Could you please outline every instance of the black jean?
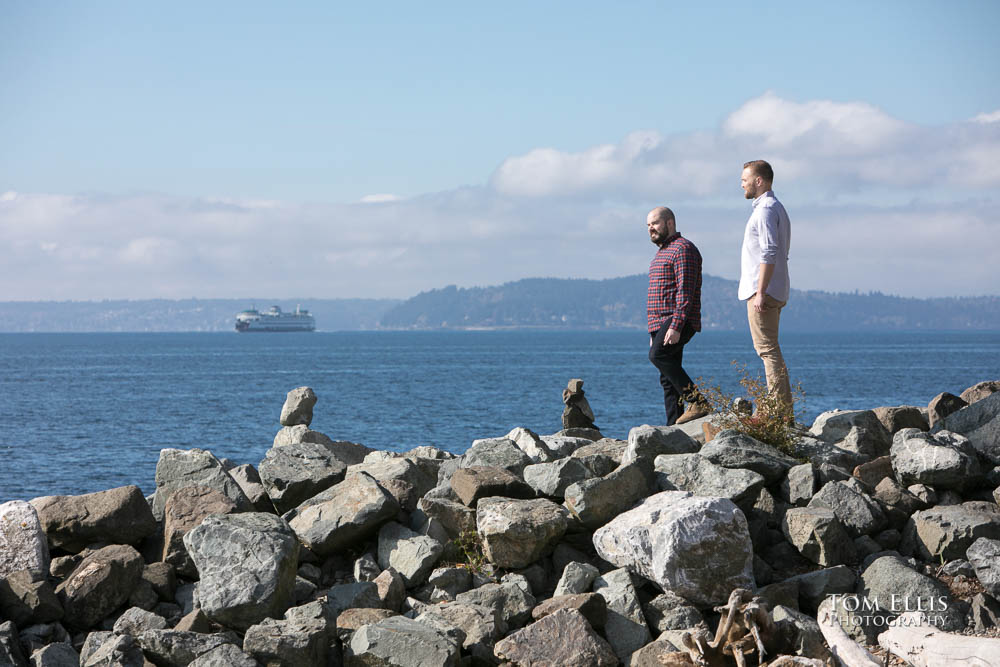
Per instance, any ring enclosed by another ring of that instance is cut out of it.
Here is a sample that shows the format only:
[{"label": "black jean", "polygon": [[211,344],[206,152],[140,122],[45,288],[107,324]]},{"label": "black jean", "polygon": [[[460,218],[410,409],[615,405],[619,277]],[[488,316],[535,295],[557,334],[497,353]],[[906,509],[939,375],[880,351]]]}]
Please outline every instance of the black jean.
[{"label": "black jean", "polygon": [[696,333],[690,323],[685,323],[678,342],[673,344],[662,345],[669,326],[669,321],[657,331],[650,334],[652,343],[649,352],[649,361],[660,371],[660,381],[664,394],[664,403],[666,415],[666,425],[673,425],[682,413],[681,407],[682,399],[693,387],[693,382],[682,366],[684,346]]}]

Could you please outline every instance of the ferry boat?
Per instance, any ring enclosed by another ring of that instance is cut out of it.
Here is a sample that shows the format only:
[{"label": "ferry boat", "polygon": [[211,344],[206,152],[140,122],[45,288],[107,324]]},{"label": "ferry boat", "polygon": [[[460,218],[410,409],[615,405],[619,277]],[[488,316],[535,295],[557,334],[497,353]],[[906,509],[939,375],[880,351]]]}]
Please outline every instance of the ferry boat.
[{"label": "ferry boat", "polygon": [[279,306],[275,305],[263,312],[259,311],[254,308],[242,311],[236,315],[235,328],[237,332],[310,332],[315,330],[315,319],[310,312],[297,306],[294,312],[283,312]]}]

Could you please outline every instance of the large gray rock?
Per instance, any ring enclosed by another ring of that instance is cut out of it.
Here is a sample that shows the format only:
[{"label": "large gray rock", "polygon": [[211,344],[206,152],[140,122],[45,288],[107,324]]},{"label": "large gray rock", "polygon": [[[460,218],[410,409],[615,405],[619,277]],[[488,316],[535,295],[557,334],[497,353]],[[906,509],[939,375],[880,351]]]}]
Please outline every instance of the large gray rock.
[{"label": "large gray rock", "polygon": [[113,628],[113,632],[118,635],[129,635],[136,637],[146,630],[159,629],[166,629],[168,624],[165,618],[156,614],[137,607],[132,607],[124,612],[115,622]]},{"label": "large gray rock", "polygon": [[0,578],[0,617],[14,621],[20,627],[32,624],[42,624],[60,620],[63,616],[63,609],[52,585],[47,579],[38,578],[27,569],[8,574],[6,578]]},{"label": "large gray rock", "polygon": [[825,567],[851,562],[856,555],[853,543],[832,510],[820,507],[790,508],[785,514],[782,524],[782,530],[789,542],[797,548],[802,555],[811,561]]},{"label": "large gray rock", "polygon": [[473,656],[489,663],[493,663],[494,644],[499,635],[493,609],[484,606],[454,602],[445,602],[441,604],[429,605],[415,620],[448,632],[453,628],[457,628],[464,636],[462,647]]},{"label": "large gray rock", "polygon": [[50,545],[76,553],[91,543],[102,542],[116,544],[136,544],[156,530],[156,522],[140,489],[133,485],[77,496],[42,496],[29,501],[37,512],[39,521]]},{"label": "large gray rock", "polygon": [[253,505],[240,486],[227,471],[222,463],[209,451],[196,448],[185,450],[168,448],[161,450],[155,473],[156,490],[153,497],[152,511],[157,520],[162,520],[166,501],[174,491],[190,486],[205,486],[216,490],[232,500],[241,512],[253,510]]},{"label": "large gray rock", "polygon": [[731,430],[723,430],[701,448],[699,454],[713,463],[728,468],[751,470],[763,476],[767,485],[780,481],[791,467],[798,464],[797,460],[783,453],[776,448],[761,442],[747,435]]},{"label": "large gray rock", "polygon": [[964,505],[939,505],[927,510],[916,512],[909,519],[903,529],[903,538],[900,549],[905,554],[913,554],[923,559],[937,561],[941,559],[948,561],[965,557],[967,549],[979,538],[1000,539],[1000,514],[983,511]]},{"label": "large gray rock", "polygon": [[354,633],[349,644],[344,647],[344,667],[458,667],[460,656],[460,642],[445,632],[424,623],[401,616],[394,616],[373,624],[363,626]]},{"label": "large gray rock", "polygon": [[[80,655],[79,667],[144,667],[145,661],[141,648],[132,635],[128,634],[110,634],[105,640],[88,652],[85,646]],[[91,633],[88,639],[95,634]]]},{"label": "large gray rock", "polygon": [[790,577],[784,582],[794,584],[797,590],[799,605],[802,609],[811,613],[816,610],[823,600],[833,595],[851,593],[856,589],[857,577],[853,568],[845,565],[839,565]]},{"label": "large gray rock", "polygon": [[313,408],[318,399],[311,387],[299,387],[288,392],[282,408],[279,420],[283,426],[293,426],[301,424],[306,426],[310,425],[313,415]]},{"label": "large gray rock", "polygon": [[11,620],[0,623],[0,664],[16,667],[22,667],[26,662],[21,649],[16,626]]},{"label": "large gray rock", "polygon": [[701,612],[683,598],[671,592],[664,592],[651,600],[644,607],[646,617],[651,626],[651,631],[658,635],[663,632],[670,630],[681,630],[693,627],[704,621]]},{"label": "large gray rock", "polygon": [[893,470],[898,481],[905,486],[920,483],[940,489],[954,489],[960,491],[981,481],[982,471],[976,451],[966,437],[943,430],[931,434],[908,428],[896,432],[890,452]]},{"label": "large gray rock", "polygon": [[191,486],[174,491],[167,500],[164,512],[164,532],[162,561],[173,565],[177,573],[191,579],[197,578],[197,571],[183,543],[183,536],[202,522],[204,518],[212,514],[230,514],[236,512],[237,506],[232,500],[211,488],[202,486]]},{"label": "large gray rock", "polygon": [[351,582],[335,585],[329,588],[326,596],[328,605],[334,616],[348,609],[357,608],[381,608],[383,603],[380,597],[378,583],[372,582]]},{"label": "large gray rock", "polygon": [[818,475],[815,466],[811,463],[803,463],[789,469],[785,479],[780,484],[786,501],[793,505],[802,505],[808,503],[816,491],[818,483]]},{"label": "large gray rock", "polygon": [[1000,539],[979,538],[969,546],[966,552],[966,557],[975,570],[976,575],[987,592],[995,598],[1000,597]]},{"label": "large gray rock", "polygon": [[184,667],[189,665],[199,657],[212,651],[225,644],[232,644],[234,640],[231,634],[214,634],[164,629],[166,630],[149,630],[141,634],[137,639],[144,652],[154,664],[169,667]]},{"label": "large gray rock", "polygon": [[604,632],[615,654],[622,662],[627,664],[631,654],[650,641],[651,637],[631,575],[625,567],[605,573],[594,581],[593,591],[605,599],[607,607]]},{"label": "large gray rock", "polygon": [[558,665],[574,665],[598,667],[616,667],[619,662],[607,641],[597,635],[580,612],[570,609],[563,609],[547,616],[505,638],[496,644],[495,657],[520,665],[548,665],[554,667]]},{"label": "large gray rock", "polygon": [[793,453],[799,460],[808,460],[817,467],[834,466],[848,470],[848,471],[868,460],[866,456],[859,455],[856,451],[849,451],[840,447],[844,442],[843,440],[833,443],[807,435],[802,435],[796,439],[793,445]]},{"label": "large gray rock", "polygon": [[342,482],[312,498],[284,516],[302,543],[321,556],[328,556],[374,534],[384,522],[395,517],[399,510],[398,502],[370,476],[365,473],[347,476]]},{"label": "large gray rock", "polygon": [[202,654],[189,663],[187,667],[259,667],[259,663],[233,644],[223,644]]},{"label": "large gray rock", "polygon": [[298,667],[326,667],[331,656],[330,644],[335,635],[336,618],[323,602],[317,601],[289,609],[282,620],[268,618],[246,630],[243,646],[244,652],[263,664],[294,665]]},{"label": "large gray rock", "polygon": [[967,402],[957,396],[948,392],[942,392],[930,400],[927,409],[929,426],[933,428],[949,415],[967,406]]},{"label": "large gray rock", "polygon": [[944,430],[965,436],[980,455],[987,461],[994,465],[1000,465],[1000,392],[996,392],[949,415],[932,428],[932,432]]},{"label": "large gray rock", "polygon": [[512,442],[534,462],[538,463],[552,461],[557,455],[552,451],[539,435],[528,429],[523,427],[515,427],[505,437]]},{"label": "large gray rock", "polygon": [[325,444],[315,443],[299,443],[272,447],[266,452],[265,459],[260,462],[258,469],[264,487],[279,513],[284,513],[343,480],[349,464],[338,457],[336,450]]},{"label": "large gray rock", "polygon": [[568,511],[547,499],[523,500],[495,497],[480,499],[477,510],[477,530],[482,540],[484,553],[488,559],[498,567],[514,569],[527,567],[532,563],[551,552],[565,533],[570,521]]},{"label": "large gray rock", "polygon": [[795,655],[804,656],[818,661],[822,664],[829,664],[828,660],[832,661],[830,650],[826,647],[822,633],[816,620],[810,616],[783,605],[777,605],[772,611],[772,617],[779,630],[786,639],[787,644]]},{"label": "large gray rock", "polygon": [[580,460],[597,477],[603,477],[617,468],[621,463],[628,445],[627,441],[616,440],[609,438],[604,438],[598,441],[586,442],[572,452],[571,456]]},{"label": "large gray rock", "polygon": [[423,582],[439,560],[443,550],[443,544],[431,537],[419,534],[396,522],[390,522],[381,527],[378,537],[378,562],[383,569],[391,568],[398,572],[408,588]]},{"label": "large gray rock", "polygon": [[926,611],[930,617],[930,623],[945,631],[955,631],[964,627],[964,614],[955,603],[945,585],[939,581],[915,571],[899,556],[887,555],[874,559],[862,573],[857,592],[874,603],[885,616],[892,616],[909,611]]},{"label": "large gray rock", "polygon": [[644,458],[651,461],[660,455],[690,454],[698,451],[700,445],[679,427],[642,425],[631,429],[628,435],[628,444],[621,463],[630,463],[639,459]]},{"label": "large gray rock", "polygon": [[0,503],[0,580],[16,571],[27,571],[39,575],[47,575],[49,570],[50,558],[46,537],[36,510],[30,503],[21,500]]},{"label": "large gray rock", "polygon": [[755,498],[764,486],[765,481],[763,476],[750,470],[729,468],[717,465],[699,454],[658,455],[653,463],[660,491],[673,490],[687,491],[696,495],[724,497],[736,502]]},{"label": "large gray rock", "polygon": [[970,405],[986,398],[995,393],[1000,392],[1000,380],[986,381],[980,382],[964,390],[959,397],[968,404]]},{"label": "large gray rock", "polygon": [[860,428],[865,430],[869,436],[877,442],[880,449],[887,450],[891,444],[892,436],[872,410],[854,410],[850,411],[834,410],[819,414],[809,432],[816,437],[827,442],[833,443],[844,440],[848,435],[852,428]]},{"label": "large gray rock", "polygon": [[79,655],[69,643],[55,642],[33,652],[29,660],[30,667],[79,667]]},{"label": "large gray rock", "polygon": [[593,530],[605,524],[616,516],[627,510],[652,491],[650,480],[645,469],[646,464],[640,460],[629,464],[624,465],[603,477],[584,480],[573,484],[566,489],[564,505],[569,511],[580,519],[584,525]]},{"label": "large gray rock", "polygon": [[419,529],[430,520],[436,520],[444,529],[451,540],[457,538],[464,532],[475,530],[476,520],[475,510],[457,502],[445,499],[424,497],[419,501],[414,519],[418,523],[411,523],[412,528]]},{"label": "large gray rock", "polygon": [[566,488],[575,483],[593,477],[593,473],[578,459],[573,457],[566,457],[555,461],[530,465],[526,466],[523,472],[525,482],[541,495],[563,499]]},{"label": "large gray rock", "polygon": [[460,467],[483,466],[504,468],[518,476],[522,474],[524,467],[533,463],[532,459],[526,454],[512,441],[507,437],[475,440],[463,456]]},{"label": "large gray rock", "polygon": [[891,435],[905,428],[915,428],[921,431],[930,430],[926,417],[920,409],[914,406],[896,406],[894,407],[880,407],[873,410],[875,415]]},{"label": "large gray rock", "polygon": [[733,588],[754,589],[752,545],[745,516],[731,501],[721,498],[702,497],[679,491],[666,491],[651,496],[635,508],[618,516],[594,534],[593,541],[598,554],[607,561],[622,567],[626,567],[659,585],[665,591],[672,591],[703,607],[724,604]]},{"label": "large gray rock", "polygon": [[401,508],[409,512],[413,511],[421,497],[437,485],[438,464],[429,465],[427,461],[412,457],[395,456],[381,461],[367,461],[350,466],[347,471],[348,475],[363,472],[369,475],[396,499]]},{"label": "large gray rock", "polygon": [[522,626],[529,621],[532,609],[536,606],[536,600],[533,595],[514,582],[489,583],[456,596],[456,602],[463,604],[478,605],[492,609],[499,634],[504,636],[510,630]]},{"label": "large gray rock", "polygon": [[94,626],[105,617],[124,603],[140,580],[143,568],[142,557],[133,547],[125,545],[111,545],[88,554],[70,576],[57,587],[56,592],[63,606],[65,623],[75,629],[86,629]]},{"label": "large gray rock", "polygon": [[256,468],[250,463],[239,465],[229,469],[229,474],[237,483],[251,502],[255,511],[262,512],[272,512],[276,511]]},{"label": "large gray rock", "polygon": [[566,565],[553,593],[553,597],[585,593],[590,590],[593,582],[600,573],[596,567],[588,563],[573,561]]},{"label": "large gray rock", "polygon": [[590,429],[570,429],[562,431],[558,434],[541,436],[542,443],[552,452],[553,457],[557,458],[563,458],[572,455],[578,450],[595,442],[601,439],[593,440],[589,436],[571,435],[569,433],[582,431],[594,434],[599,432]]},{"label": "large gray rock", "polygon": [[470,507],[476,507],[479,500],[483,498],[498,496],[510,498],[530,499],[535,497],[534,490],[518,476],[503,468],[484,466],[470,466],[457,469],[450,479],[451,487],[462,503]]},{"label": "large gray rock", "polygon": [[832,510],[851,538],[875,533],[887,526],[887,520],[878,503],[868,495],[857,480],[850,479],[845,481],[828,482],[809,502],[807,507],[824,507]]},{"label": "large gray rock", "polygon": [[209,516],[197,527],[185,535],[184,543],[198,570],[200,577],[198,599],[202,612],[212,620],[226,627],[243,630],[267,617],[276,617],[282,614],[294,601],[294,587],[298,562],[299,544],[287,522],[274,515],[263,513],[246,513],[241,514]]}]

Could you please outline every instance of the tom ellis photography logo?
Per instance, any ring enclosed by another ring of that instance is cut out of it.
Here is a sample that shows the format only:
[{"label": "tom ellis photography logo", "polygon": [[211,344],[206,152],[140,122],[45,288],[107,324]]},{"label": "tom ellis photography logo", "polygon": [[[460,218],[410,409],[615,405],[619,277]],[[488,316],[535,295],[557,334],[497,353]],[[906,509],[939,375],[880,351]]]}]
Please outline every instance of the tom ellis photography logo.
[{"label": "tom ellis photography logo", "polygon": [[[829,596],[835,608],[848,613],[840,620],[854,627],[915,626],[927,625],[938,626],[945,625],[947,621],[946,617],[949,608],[947,596],[929,597],[914,597],[892,594],[886,599],[873,600],[862,595],[846,594],[833,594]],[[908,612],[919,612],[921,613],[903,616]]]}]

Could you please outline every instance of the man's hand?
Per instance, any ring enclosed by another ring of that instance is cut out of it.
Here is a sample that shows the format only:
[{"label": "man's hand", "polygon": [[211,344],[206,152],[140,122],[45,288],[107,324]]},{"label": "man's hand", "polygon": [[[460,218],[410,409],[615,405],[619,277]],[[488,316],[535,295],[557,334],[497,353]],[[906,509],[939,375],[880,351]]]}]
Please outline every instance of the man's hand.
[{"label": "man's hand", "polygon": [[672,344],[676,344],[680,338],[680,332],[674,329],[669,329],[664,337],[663,344],[664,346]]},{"label": "man's hand", "polygon": [[753,298],[753,306],[755,311],[759,313],[764,312],[767,308],[765,296],[762,292],[758,291],[756,295]]}]

